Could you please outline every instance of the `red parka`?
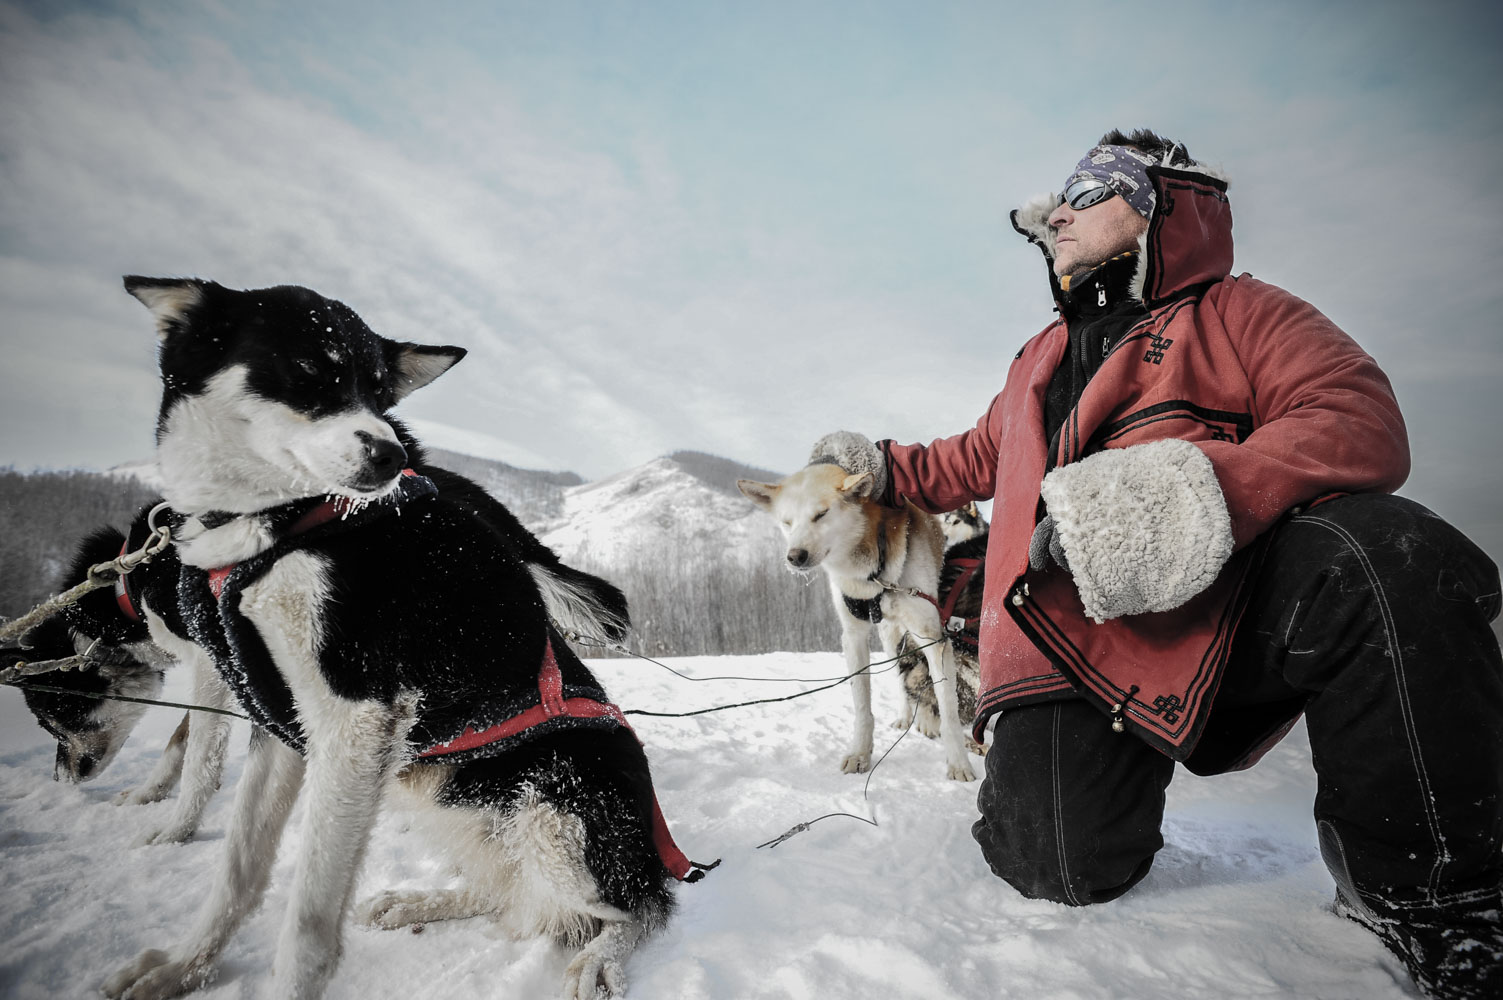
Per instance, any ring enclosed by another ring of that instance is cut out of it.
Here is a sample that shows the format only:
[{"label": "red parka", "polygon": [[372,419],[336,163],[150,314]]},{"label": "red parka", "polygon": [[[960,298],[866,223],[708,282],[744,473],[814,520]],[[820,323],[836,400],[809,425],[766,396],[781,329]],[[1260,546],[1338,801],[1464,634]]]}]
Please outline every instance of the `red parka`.
[{"label": "red parka", "polygon": [[[924,446],[887,444],[890,501],[908,500],[936,514],[976,499],[994,498],[980,639],[981,686],[975,732],[979,740],[989,716],[1008,708],[1078,693],[1098,705],[1109,718],[1179,761],[1191,757],[1216,691],[1262,547],[1257,540],[1287,512],[1335,492],[1392,491],[1407,477],[1409,458],[1405,428],[1389,382],[1372,358],[1315,308],[1293,295],[1245,274],[1232,277],[1232,222],[1225,181],[1199,168],[1149,167],[1158,197],[1144,241],[1136,287],[1150,314],[1122,337],[1086,386],[1058,438],[1057,468],[1099,453],[1171,437],[1190,442],[1208,458],[1230,518],[1232,555],[1208,587],[1176,609],[1094,621],[1087,617],[1072,577],[1057,566],[1039,573],[1028,569],[1028,545],[1039,515],[1047,462],[1043,407],[1046,388],[1068,345],[1066,323],[1058,319],[1023,346],[1010,368],[1003,389],[972,429]],[[1058,199],[1037,199],[1014,214],[1014,225],[1052,257],[1053,233],[1043,222]],[[1270,740],[1214,767],[1247,766],[1271,744]]]}]

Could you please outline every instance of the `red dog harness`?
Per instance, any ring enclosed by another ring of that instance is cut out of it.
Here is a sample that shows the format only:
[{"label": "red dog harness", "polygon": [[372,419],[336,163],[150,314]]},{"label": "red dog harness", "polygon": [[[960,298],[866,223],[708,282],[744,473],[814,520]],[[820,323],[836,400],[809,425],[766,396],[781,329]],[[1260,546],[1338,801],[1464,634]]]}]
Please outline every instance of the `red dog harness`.
[{"label": "red dog harness", "polygon": [[[417,759],[429,759],[475,749],[516,735],[555,718],[593,719],[608,718],[635,735],[624,714],[616,705],[584,697],[564,698],[563,678],[549,637],[545,642],[544,655],[538,678],[539,704],[481,731],[467,725],[459,736],[417,754]],[[690,861],[672,839],[654,791],[652,805],[652,840],[664,867],[679,881],[696,882],[708,871],[719,865],[719,860],[707,865]],[[288,535],[299,535],[357,510],[358,502],[348,497],[334,497],[313,508],[296,520],[288,529]],[[216,600],[220,600],[227,579],[237,563],[207,571],[209,587]],[[403,469],[402,476],[417,476],[413,469]],[[128,596],[122,599],[122,608],[132,608]]]},{"label": "red dog harness", "polygon": [[[346,516],[358,508],[362,503],[354,498],[340,496],[328,499],[305,513],[288,528],[287,535],[299,535],[321,525]],[[233,564],[208,570],[208,585],[215,598],[219,600],[227,578],[237,564]],[[411,467],[401,471],[401,476],[416,477],[417,473]]]},{"label": "red dog harness", "polygon": [[[610,718],[636,736],[621,710],[616,705],[584,697],[564,698],[562,674],[557,663],[550,638],[545,645],[544,656],[538,679],[539,704],[499,723],[478,731],[468,725],[458,737],[417,754],[420,760],[473,749],[511,737],[552,719],[562,717],[583,719]],[[654,791],[652,805],[652,837],[660,858],[667,869],[679,881],[694,882],[702,878],[705,872],[717,866],[719,861],[706,865],[691,862],[672,839]]]},{"label": "red dog harness", "polygon": [[[950,564],[961,567],[961,571],[945,596],[944,604],[940,608],[941,621],[948,624],[951,620],[960,595],[982,563],[980,558],[965,557],[946,560]],[[977,617],[964,620],[964,627],[975,627],[981,620]]]}]

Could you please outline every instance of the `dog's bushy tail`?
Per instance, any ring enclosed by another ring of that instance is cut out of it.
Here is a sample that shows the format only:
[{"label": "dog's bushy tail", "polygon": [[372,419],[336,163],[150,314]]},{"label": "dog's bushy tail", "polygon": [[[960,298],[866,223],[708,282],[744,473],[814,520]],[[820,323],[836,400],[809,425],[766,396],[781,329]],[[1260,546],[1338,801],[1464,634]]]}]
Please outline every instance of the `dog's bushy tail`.
[{"label": "dog's bushy tail", "polygon": [[568,566],[556,560],[548,562],[527,562],[527,568],[539,589],[548,612],[558,624],[585,637],[610,639],[619,642],[625,637],[630,627],[629,609],[624,593],[608,581]]},{"label": "dog's bushy tail", "polygon": [[620,589],[605,580],[566,565],[503,504],[473,480],[452,471],[428,464],[418,444],[399,423],[392,421],[415,469],[432,479],[441,494],[479,519],[524,565],[540,591],[547,613],[562,627],[586,637],[622,641],[630,627],[627,599]]}]

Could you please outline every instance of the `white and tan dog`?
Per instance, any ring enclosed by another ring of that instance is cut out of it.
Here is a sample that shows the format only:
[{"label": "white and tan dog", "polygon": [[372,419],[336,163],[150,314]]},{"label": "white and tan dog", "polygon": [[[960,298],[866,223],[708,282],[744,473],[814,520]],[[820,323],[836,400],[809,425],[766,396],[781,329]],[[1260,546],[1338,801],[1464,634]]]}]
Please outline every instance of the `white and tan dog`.
[{"label": "white and tan dog", "polygon": [[739,479],[739,490],[778,521],[787,540],[786,560],[792,569],[806,573],[820,567],[825,572],[841,627],[841,644],[851,682],[856,722],[852,745],[840,764],[845,773],[865,772],[871,767],[874,725],[869,667],[870,636],[874,627],[887,657],[897,656],[905,632],[919,642],[935,685],[948,778],[968,782],[975,777],[967,756],[964,727],[959,719],[955,661],[935,604],[945,542],[939,519],[905,503],[901,508],[884,507],[875,501],[876,476],[873,470],[852,471],[846,467],[861,463],[826,453],[820,445],[816,445],[812,464],[774,484]]}]

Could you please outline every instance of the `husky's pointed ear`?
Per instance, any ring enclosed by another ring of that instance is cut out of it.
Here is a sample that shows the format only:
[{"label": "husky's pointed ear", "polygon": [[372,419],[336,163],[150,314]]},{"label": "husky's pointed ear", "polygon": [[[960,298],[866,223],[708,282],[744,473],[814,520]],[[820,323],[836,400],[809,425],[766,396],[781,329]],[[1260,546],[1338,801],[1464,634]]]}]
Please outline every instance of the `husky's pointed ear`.
[{"label": "husky's pointed ear", "polygon": [[395,373],[395,401],[399,401],[414,391],[430,383],[467,355],[466,349],[454,346],[425,345],[403,342],[387,341],[384,345],[388,363]]},{"label": "husky's pointed ear", "polygon": [[838,489],[850,499],[863,499],[871,497],[875,484],[875,477],[870,471],[847,476]]},{"label": "husky's pointed ear", "polygon": [[769,509],[782,487],[778,484],[765,483],[744,479],[737,479],[737,488],[756,505],[765,510]]},{"label": "husky's pointed ear", "polygon": [[149,308],[156,319],[159,340],[166,340],[181,324],[189,312],[203,300],[206,291],[213,283],[195,279],[154,278],[129,275],[122,278],[126,291]]}]

